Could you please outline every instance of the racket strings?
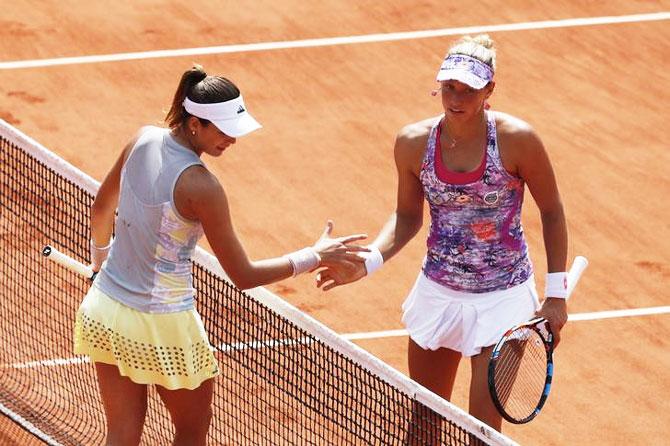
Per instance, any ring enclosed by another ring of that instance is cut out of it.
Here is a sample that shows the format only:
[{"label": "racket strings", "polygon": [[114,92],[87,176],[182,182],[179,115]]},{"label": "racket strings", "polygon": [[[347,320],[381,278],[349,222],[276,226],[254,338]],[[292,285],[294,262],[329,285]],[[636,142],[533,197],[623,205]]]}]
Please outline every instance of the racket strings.
[{"label": "racket strings", "polygon": [[[530,372],[518,371],[514,377],[506,383],[507,387],[504,391],[505,399],[504,407],[509,414],[515,417],[524,417],[532,412],[540,400],[545,380],[536,378],[538,376],[543,377],[545,371],[541,370],[536,370],[534,379]],[[519,366],[522,370],[526,366],[522,364]]]},{"label": "racket strings", "polygon": [[528,328],[523,328],[512,333],[502,346],[498,360],[495,367],[495,388],[498,400],[508,414],[516,419],[522,419],[530,415],[535,409],[543,394],[546,374],[547,355],[542,338],[536,331]]}]

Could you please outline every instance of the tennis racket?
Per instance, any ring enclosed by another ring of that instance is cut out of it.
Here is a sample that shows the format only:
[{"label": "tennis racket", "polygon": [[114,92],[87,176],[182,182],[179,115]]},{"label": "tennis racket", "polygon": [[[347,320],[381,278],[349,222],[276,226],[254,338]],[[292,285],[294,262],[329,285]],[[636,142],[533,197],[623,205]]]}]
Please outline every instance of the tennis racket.
[{"label": "tennis racket", "polygon": [[[507,331],[493,349],[488,368],[488,383],[491,396],[495,406],[504,419],[515,424],[527,423],[537,416],[545,403],[550,391],[553,374],[553,337],[547,322],[544,318],[534,318]],[[575,258],[568,274],[568,298],[574,289],[588,263],[585,257],[579,256]]]},{"label": "tennis racket", "polygon": [[51,245],[46,245],[42,250],[42,255],[72,271],[85,277],[90,280],[94,280],[97,273],[93,271],[90,267],[61,252]]}]

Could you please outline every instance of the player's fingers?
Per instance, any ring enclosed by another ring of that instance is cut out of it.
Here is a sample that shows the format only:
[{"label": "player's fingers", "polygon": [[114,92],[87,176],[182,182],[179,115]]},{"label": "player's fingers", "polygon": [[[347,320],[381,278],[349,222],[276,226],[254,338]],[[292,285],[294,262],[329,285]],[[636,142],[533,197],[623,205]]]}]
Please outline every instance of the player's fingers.
[{"label": "player's fingers", "polygon": [[327,274],[323,271],[320,272],[316,274],[316,281],[317,287],[319,287],[323,285],[329,278]]},{"label": "player's fingers", "polygon": [[323,274],[322,274],[320,278],[320,289],[321,287],[323,291],[326,291],[334,286],[335,282],[336,282],[334,278],[329,275]]},{"label": "player's fingers", "polygon": [[333,281],[327,284],[323,287],[323,291],[327,291],[339,285],[337,282]]},{"label": "player's fingers", "polygon": [[347,252],[370,252],[369,248],[363,247],[364,246],[352,245],[346,245],[345,247]]},{"label": "player's fingers", "polygon": [[333,228],[333,221],[329,219],[330,220],[327,220],[326,226],[321,236],[322,239],[329,236],[332,232]]},{"label": "player's fingers", "polygon": [[358,253],[364,253],[370,251],[366,248],[358,246],[343,245],[335,249],[331,252],[335,254],[358,256],[357,252]]},{"label": "player's fingers", "polygon": [[335,255],[322,256],[321,265],[323,267],[330,267],[350,269],[365,263],[365,259],[357,254],[353,253],[342,252]]},{"label": "player's fingers", "polygon": [[553,339],[554,347],[556,347],[560,342],[561,337],[560,333],[563,325],[559,321],[554,319],[555,320],[549,320],[548,323],[550,332],[551,331]]},{"label": "player's fingers", "polygon": [[365,258],[353,253],[347,253],[343,255],[345,259],[351,262],[358,263],[365,263]]},{"label": "player's fingers", "polygon": [[[368,235],[364,233],[360,233],[362,234],[356,234],[338,238],[338,241],[345,244],[357,241],[363,240],[368,238]],[[369,251],[369,249],[365,248],[362,250]]]}]

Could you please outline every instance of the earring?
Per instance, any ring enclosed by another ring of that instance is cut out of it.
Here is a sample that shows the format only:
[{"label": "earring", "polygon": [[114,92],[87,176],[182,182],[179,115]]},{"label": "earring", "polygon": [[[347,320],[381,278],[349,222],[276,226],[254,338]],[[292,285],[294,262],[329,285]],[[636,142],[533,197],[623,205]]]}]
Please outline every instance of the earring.
[{"label": "earring", "polygon": [[191,134],[192,132],[192,135],[194,135],[196,134],[195,130],[192,130]]}]

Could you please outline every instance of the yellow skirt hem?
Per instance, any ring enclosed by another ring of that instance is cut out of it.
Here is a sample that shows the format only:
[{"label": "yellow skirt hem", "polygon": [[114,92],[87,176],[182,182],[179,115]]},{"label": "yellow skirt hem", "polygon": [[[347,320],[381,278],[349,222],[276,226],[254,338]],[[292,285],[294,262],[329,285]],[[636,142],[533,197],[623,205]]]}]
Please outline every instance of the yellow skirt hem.
[{"label": "yellow skirt hem", "polygon": [[169,390],[178,390],[182,389],[189,390],[193,390],[199,387],[202,383],[219,375],[218,370],[212,373],[189,377],[188,379],[178,378],[175,380],[169,380],[162,376],[151,373],[142,373],[142,371],[129,371],[120,367],[114,358],[110,359],[107,355],[92,355],[85,353],[75,351],[75,353],[89,357],[92,363],[101,363],[118,367],[120,375],[129,378],[133,383],[144,385],[158,385]]}]

